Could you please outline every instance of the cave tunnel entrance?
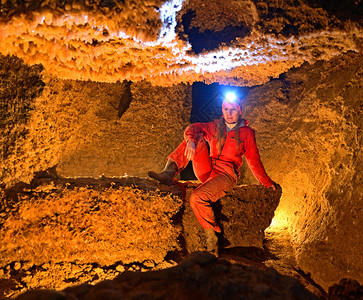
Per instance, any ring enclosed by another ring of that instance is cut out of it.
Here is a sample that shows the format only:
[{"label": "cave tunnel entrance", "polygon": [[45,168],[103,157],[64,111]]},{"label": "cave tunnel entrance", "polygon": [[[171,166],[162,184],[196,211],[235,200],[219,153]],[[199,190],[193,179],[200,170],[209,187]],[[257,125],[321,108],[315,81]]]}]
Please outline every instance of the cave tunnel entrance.
[{"label": "cave tunnel entrance", "polygon": [[[228,92],[234,92],[241,100],[248,94],[249,88],[232,86],[215,83],[209,85],[202,82],[194,82],[192,86],[192,106],[190,119],[190,123],[204,122],[203,123],[212,121],[221,117],[222,113],[221,112],[222,102],[224,95]],[[180,174],[180,180],[196,180],[195,174],[194,174],[191,162],[190,161],[188,165]]]}]

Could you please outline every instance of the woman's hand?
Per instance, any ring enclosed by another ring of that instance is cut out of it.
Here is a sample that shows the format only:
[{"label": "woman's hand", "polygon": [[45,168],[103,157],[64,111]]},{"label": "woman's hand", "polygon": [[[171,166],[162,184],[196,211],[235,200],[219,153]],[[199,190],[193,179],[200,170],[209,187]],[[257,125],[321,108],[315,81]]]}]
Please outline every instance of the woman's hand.
[{"label": "woman's hand", "polygon": [[195,152],[195,142],[191,140],[190,139],[187,143],[186,149],[185,150],[185,154],[188,160],[192,160],[194,156]]}]

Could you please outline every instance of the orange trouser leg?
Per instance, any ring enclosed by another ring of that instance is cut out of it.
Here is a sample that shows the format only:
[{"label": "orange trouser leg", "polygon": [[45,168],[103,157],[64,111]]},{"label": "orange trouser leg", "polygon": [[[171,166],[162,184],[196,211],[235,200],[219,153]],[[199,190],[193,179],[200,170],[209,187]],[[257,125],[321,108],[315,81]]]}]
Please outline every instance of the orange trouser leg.
[{"label": "orange trouser leg", "polygon": [[212,173],[208,180],[203,183],[196,189],[192,192],[190,199],[190,204],[194,212],[196,217],[203,228],[207,229],[212,228],[217,232],[221,232],[220,226],[216,223],[214,214],[211,203],[216,202],[219,198],[224,196],[227,191],[234,187],[236,183],[235,179],[229,175],[224,173],[216,173],[212,172]]},{"label": "orange trouser leg", "polygon": [[[206,229],[212,228],[218,232],[222,232],[215,220],[214,214],[211,203],[216,201],[225,195],[225,192],[233,188],[236,183],[236,179],[226,173],[216,172],[212,170],[212,165],[206,141],[201,137],[197,142],[195,154],[192,161],[193,165],[193,169],[196,176],[202,183],[198,188],[193,191],[190,198],[190,204],[200,224]],[[178,167],[178,172],[185,168],[189,161],[187,159],[185,155],[185,151],[187,143],[184,140],[168,157],[175,161]]]},{"label": "orange trouser leg", "polygon": [[[212,169],[211,161],[207,145],[207,143],[202,136],[197,142],[195,154],[192,161],[193,167],[194,172],[196,176],[201,182],[205,182],[209,177],[210,173]],[[189,162],[185,155],[185,150],[187,144],[185,140],[167,157],[175,161],[178,167],[178,171],[180,171],[186,167]]]}]

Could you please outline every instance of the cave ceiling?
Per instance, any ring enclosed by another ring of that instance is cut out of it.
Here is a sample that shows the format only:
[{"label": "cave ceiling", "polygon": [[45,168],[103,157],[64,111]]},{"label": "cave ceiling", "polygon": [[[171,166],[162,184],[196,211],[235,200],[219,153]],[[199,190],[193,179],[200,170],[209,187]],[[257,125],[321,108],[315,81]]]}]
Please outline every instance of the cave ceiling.
[{"label": "cave ceiling", "polygon": [[145,79],[156,85],[166,86],[183,82],[188,83],[199,81],[245,86],[252,86],[262,84],[294,67],[300,67],[304,62],[313,63],[318,60],[326,60],[348,51],[360,52],[363,37],[362,24],[362,0],[353,1],[303,0],[288,1],[272,0],[208,0],[92,0],[74,1],[60,0],[52,1],[0,0],[0,53],[18,56],[29,64],[42,64],[46,71],[64,79],[89,80],[103,82],[113,82],[125,80],[140,81]]}]

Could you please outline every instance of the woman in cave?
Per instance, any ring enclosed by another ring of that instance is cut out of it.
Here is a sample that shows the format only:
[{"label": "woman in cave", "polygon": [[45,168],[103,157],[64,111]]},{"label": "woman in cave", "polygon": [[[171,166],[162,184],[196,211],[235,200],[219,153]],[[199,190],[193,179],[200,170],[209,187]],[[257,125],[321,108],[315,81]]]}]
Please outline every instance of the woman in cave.
[{"label": "woman in cave", "polygon": [[216,232],[220,234],[221,230],[215,219],[211,204],[215,202],[236,185],[242,163],[242,158],[244,154],[250,168],[257,180],[267,188],[276,189],[275,184],[266,173],[260,158],[256,143],[254,130],[248,127],[248,122],[241,117],[242,107],[240,99],[227,94],[222,104],[222,117],[212,122],[191,124],[184,130],[184,140],[168,157],[164,170],[160,173],[151,171],[147,174],[161,183],[169,185],[173,183],[175,175],[185,168],[189,161],[192,161],[194,173],[201,183],[193,192],[190,197],[190,204],[200,224],[204,228],[207,242],[207,250],[218,257],[218,239]]}]

